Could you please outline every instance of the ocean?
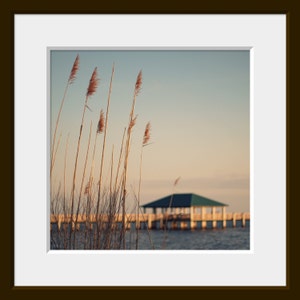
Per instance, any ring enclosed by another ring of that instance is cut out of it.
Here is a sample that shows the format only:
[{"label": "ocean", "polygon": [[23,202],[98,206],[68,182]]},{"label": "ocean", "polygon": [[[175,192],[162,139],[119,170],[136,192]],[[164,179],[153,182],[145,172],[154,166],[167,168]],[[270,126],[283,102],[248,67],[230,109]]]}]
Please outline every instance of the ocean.
[{"label": "ocean", "polygon": [[[172,230],[165,232],[162,230],[153,230],[148,233],[145,229],[139,233],[139,250],[148,250],[155,249],[160,250],[164,249],[169,250],[250,250],[250,230],[249,226],[244,228],[234,228],[218,229],[196,230],[192,231],[188,230]],[[135,239],[136,235],[135,233],[127,233],[127,238],[126,243],[127,249],[135,249],[136,245]]]},{"label": "ocean", "polygon": [[[246,221],[246,226],[242,227],[239,223],[236,227],[218,228],[214,229],[210,228],[206,229],[184,230],[147,230],[145,229],[139,230],[138,249],[141,250],[250,250],[250,223]],[[57,229],[53,226],[51,234],[51,250],[59,250],[63,249],[63,241],[62,243],[63,232],[58,233]],[[131,229],[126,232],[126,250],[136,250],[136,229]],[[80,230],[77,233],[77,244],[76,249],[84,249],[83,239],[84,232]]]}]

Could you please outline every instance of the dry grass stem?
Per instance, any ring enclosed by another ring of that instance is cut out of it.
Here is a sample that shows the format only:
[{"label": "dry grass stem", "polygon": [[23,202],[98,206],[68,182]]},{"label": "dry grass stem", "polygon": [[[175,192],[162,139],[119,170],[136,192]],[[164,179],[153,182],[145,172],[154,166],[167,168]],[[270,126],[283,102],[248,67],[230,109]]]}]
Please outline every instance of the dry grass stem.
[{"label": "dry grass stem", "polygon": [[141,89],[142,81],[142,71],[140,71],[137,77],[134,93],[131,111],[130,113],[129,120],[125,150],[124,167],[122,189],[123,189],[122,198],[122,248],[125,249],[126,247],[125,242],[126,222],[125,224],[126,202],[126,186],[127,180],[128,164],[128,160],[130,149],[131,130],[133,126],[132,125],[135,106],[136,100],[136,98],[139,93]]},{"label": "dry grass stem", "polygon": [[[69,133],[67,139],[66,144],[64,160],[64,178],[63,195],[63,204],[64,222],[65,222],[67,218],[66,198],[66,178],[67,160],[68,150],[69,138],[70,134]],[[67,249],[67,231],[65,226],[64,231],[64,249]]]},{"label": "dry grass stem", "polygon": [[74,82],[75,78],[79,68],[79,56],[78,54],[75,60],[71,71],[69,77],[68,82],[65,88],[64,94],[62,99],[57,117],[56,122],[55,128],[52,140],[51,151],[51,166],[50,175],[52,175],[52,171],[55,161],[55,156],[54,152],[56,141],[56,136],[59,123],[62,110],[65,100],[69,85]]},{"label": "dry grass stem", "polygon": [[126,132],[126,128],[125,126],[124,130],[121,144],[119,158],[116,174],[115,178],[114,193],[117,194],[118,192],[117,188],[119,176],[120,166],[121,168],[121,162],[123,154],[123,149],[124,147],[123,146]]},{"label": "dry grass stem", "polygon": [[136,249],[138,249],[139,239],[139,218],[140,200],[141,183],[142,177],[142,169],[143,151],[143,147],[149,142],[150,138],[150,132],[151,126],[149,121],[146,125],[143,138],[142,147],[140,157],[140,165],[139,184],[138,192],[137,205],[137,217],[136,215],[138,226],[137,225],[136,243]]},{"label": "dry grass stem", "polygon": [[52,174],[52,171],[55,164],[56,157],[60,143],[62,135],[61,132],[55,149],[53,153],[52,154],[51,164],[50,169],[50,174]]},{"label": "dry grass stem", "polygon": [[[113,144],[110,159],[106,148],[110,146],[108,136],[109,131],[108,123],[115,68],[113,63],[108,91],[106,108],[102,109],[97,113],[94,128],[92,128],[92,121],[89,128],[85,128],[88,116],[85,115],[88,110],[92,111],[89,106],[90,97],[95,95],[100,81],[97,66],[93,69],[86,86],[84,104],[82,111],[80,127],[74,147],[74,157],[70,166],[68,157],[72,144],[68,134],[64,154],[64,160],[62,164],[63,172],[59,187],[56,193],[55,177],[51,175],[55,161],[55,157],[59,155],[61,134],[58,139],[59,122],[63,106],[69,86],[75,82],[80,68],[80,58],[77,54],[71,69],[60,106],[51,143],[50,158],[51,162],[50,166],[51,186],[51,212],[55,219],[51,221],[51,233],[50,238],[51,248],[58,249],[127,249],[133,249],[134,239],[130,227],[132,222],[136,222],[137,229],[135,249],[138,249],[141,238],[140,225],[147,221],[140,207],[143,154],[143,147],[149,144],[151,137],[151,127],[150,122],[147,123],[141,139],[140,172],[138,194],[134,193],[136,202],[133,207],[126,202],[129,197],[129,187],[133,188],[127,180],[129,165],[129,156],[131,151],[133,131],[137,125],[137,115],[135,111],[136,100],[141,91],[143,79],[141,70],[132,83],[133,87],[133,96],[127,125],[124,130],[119,152],[116,157],[115,148]],[[129,244],[126,246],[127,236],[126,230],[130,230]],[[149,240],[153,250],[154,246],[148,228]],[[98,136],[103,133],[103,140],[97,142]],[[69,169],[72,169],[70,177],[70,184],[68,181]],[[52,235],[56,229],[57,236]],[[53,222],[57,222],[57,226],[53,226]],[[68,183],[71,187],[68,193]],[[58,164],[58,156],[55,163]]]},{"label": "dry grass stem", "polygon": [[168,214],[168,209],[170,210],[172,208],[174,193],[175,195],[175,188],[179,181],[181,177],[177,177],[179,178],[176,178],[173,184],[173,189],[169,204],[169,206],[166,210],[165,217],[164,236],[162,245],[162,249],[165,249],[166,245],[167,234],[167,230]]},{"label": "dry grass stem", "polygon": [[137,118],[137,114],[131,121],[129,126],[128,131],[132,131],[130,130],[135,126]]},{"label": "dry grass stem", "polygon": [[85,187],[84,194],[85,195],[89,195],[90,191],[90,181],[88,181]]},{"label": "dry grass stem", "polygon": [[[90,145],[92,129],[92,123],[91,121],[90,128],[88,142],[88,144],[86,152],[85,160],[83,169],[83,173],[81,183],[79,195],[77,207],[75,222],[75,229],[76,227],[78,221],[78,217],[80,208],[82,193],[84,184],[86,169],[87,164],[88,160]],[[75,249],[76,231],[77,230],[75,230],[74,235],[74,249]]]},{"label": "dry grass stem", "polygon": [[98,217],[100,205],[101,190],[102,186],[103,167],[105,154],[106,140],[108,126],[108,122],[110,103],[112,89],[112,85],[114,74],[114,64],[113,64],[110,82],[109,90],[108,95],[106,112],[105,123],[104,131],[103,144],[102,150],[101,161],[99,176],[98,196],[97,203],[96,211],[97,223],[97,247],[99,247],[100,240],[99,236],[99,232],[100,228],[99,229],[100,223]]},{"label": "dry grass stem", "polygon": [[[76,182],[76,177],[78,161],[79,154],[82,135],[83,128],[84,124],[84,119],[88,100],[91,95],[96,92],[96,89],[98,85],[98,80],[100,80],[96,77],[98,76],[97,71],[97,67],[96,67],[93,72],[90,80],[89,87],[88,87],[85,101],[83,110],[81,123],[80,128],[77,145],[75,160],[74,168],[72,185],[71,196],[71,223],[73,223],[74,205],[75,188]],[[72,229],[70,229],[69,238],[69,247],[71,248]]]}]

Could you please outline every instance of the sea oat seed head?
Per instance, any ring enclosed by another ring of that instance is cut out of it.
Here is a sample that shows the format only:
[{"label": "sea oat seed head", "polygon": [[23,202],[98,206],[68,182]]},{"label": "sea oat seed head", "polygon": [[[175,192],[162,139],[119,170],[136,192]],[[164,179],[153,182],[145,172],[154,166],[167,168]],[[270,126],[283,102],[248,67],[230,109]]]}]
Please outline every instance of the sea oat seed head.
[{"label": "sea oat seed head", "polygon": [[104,130],[105,119],[103,110],[101,108],[100,115],[100,116],[97,129],[97,133],[102,133]]},{"label": "sea oat seed head", "polygon": [[143,140],[143,145],[145,145],[149,142],[150,138],[150,134],[151,126],[150,122],[148,122],[145,128],[145,130]]},{"label": "sea oat seed head", "polygon": [[175,187],[178,183],[181,177],[179,177],[175,180],[174,185]]},{"label": "sea oat seed head", "polygon": [[79,68],[79,55],[77,55],[73,65],[72,69],[70,73],[69,79],[68,80],[69,84],[72,84],[76,78],[76,75]]},{"label": "sea oat seed head", "polygon": [[137,115],[131,120],[128,130],[129,131],[134,127],[136,123]]},{"label": "sea oat seed head", "polygon": [[92,96],[96,91],[96,90],[98,86],[98,82],[99,80],[97,72],[97,67],[96,67],[93,72],[90,80],[86,95],[88,97]]},{"label": "sea oat seed head", "polygon": [[138,95],[141,89],[142,81],[142,71],[140,71],[137,77],[136,83],[135,86],[135,95]]}]

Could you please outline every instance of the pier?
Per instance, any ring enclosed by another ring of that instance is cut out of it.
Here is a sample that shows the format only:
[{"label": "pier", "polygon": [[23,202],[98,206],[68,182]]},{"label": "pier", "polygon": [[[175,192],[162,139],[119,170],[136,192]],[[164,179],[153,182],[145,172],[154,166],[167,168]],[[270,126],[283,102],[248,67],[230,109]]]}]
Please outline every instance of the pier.
[{"label": "pier", "polygon": [[[126,224],[126,229],[136,228],[141,229],[166,229],[181,230],[185,229],[194,230],[194,229],[221,228],[232,227],[240,226],[245,227],[247,221],[250,221],[250,212],[237,212],[227,213],[225,208],[229,205],[195,194],[189,193],[187,194],[173,194],[141,206],[139,214],[126,214],[125,220]],[[83,215],[73,216],[72,227],[76,226],[79,230],[80,224],[84,223],[92,228],[97,221],[102,227],[113,226],[117,228],[122,225],[123,219],[121,214],[103,214],[97,215]],[[51,215],[51,224],[57,223],[59,230],[62,223],[67,224],[71,224],[71,215],[58,214],[56,215]]]},{"label": "pier", "polygon": [[[132,228],[147,229],[153,230],[156,229],[161,230],[159,229],[188,230],[213,228],[226,228],[230,222],[230,227],[236,227],[238,222],[240,226],[245,227],[247,221],[250,221],[250,212],[235,213],[224,213],[226,214],[218,213],[196,214],[186,213],[160,213],[152,214],[154,213],[140,214],[126,214],[126,228],[128,229]],[[113,224],[116,226],[121,226],[122,222],[122,215],[119,214],[112,217],[106,214],[101,214],[98,219],[104,227],[108,224]],[[69,224],[71,221],[71,215],[58,214],[56,215],[51,215],[50,220],[51,224],[57,224],[60,230],[61,224]],[[96,215],[90,215],[88,216],[80,214],[78,216],[77,223],[78,229],[81,223],[92,225],[97,221]],[[73,216],[73,226],[75,223],[75,216]]]}]

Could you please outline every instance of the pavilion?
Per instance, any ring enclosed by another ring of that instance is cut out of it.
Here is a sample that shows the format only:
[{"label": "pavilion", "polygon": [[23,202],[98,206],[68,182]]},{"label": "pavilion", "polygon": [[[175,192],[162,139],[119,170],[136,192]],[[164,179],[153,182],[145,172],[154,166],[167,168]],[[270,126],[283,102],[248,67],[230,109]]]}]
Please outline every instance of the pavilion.
[{"label": "pavilion", "polygon": [[222,211],[222,215],[221,220],[226,220],[226,208],[227,204],[222,203],[199,195],[191,193],[187,193],[183,194],[172,194],[165,197],[141,206],[144,208],[144,213],[146,213],[148,209],[152,209],[153,214],[157,215],[159,209],[162,214],[175,216],[182,215],[189,215],[190,227],[195,229],[196,225],[196,220],[195,215],[201,211],[202,228],[205,228],[207,219],[206,209],[212,210],[208,218],[213,221],[213,226],[215,229],[217,221],[216,209],[221,207]]}]

